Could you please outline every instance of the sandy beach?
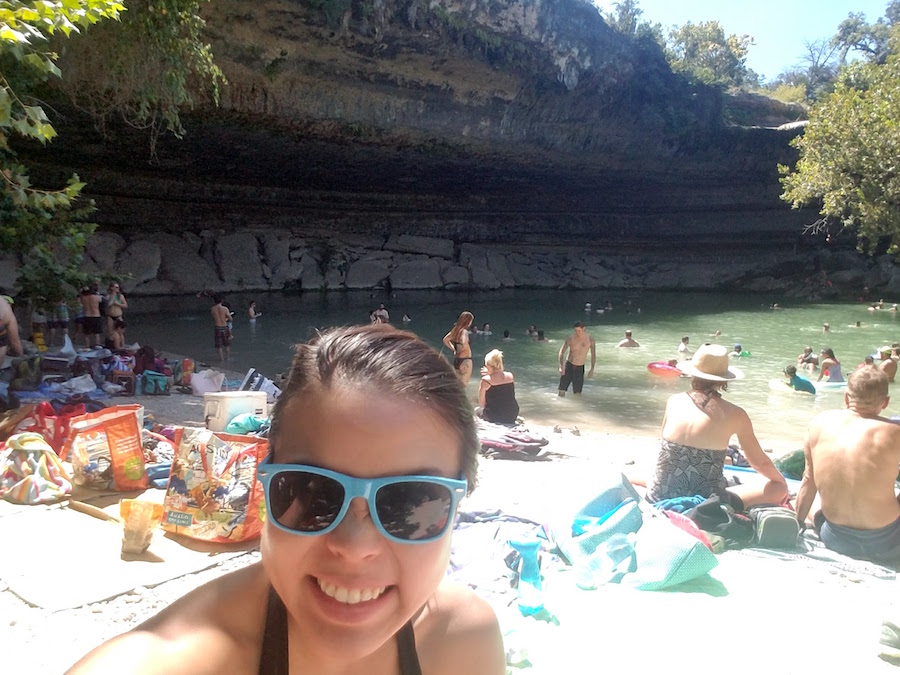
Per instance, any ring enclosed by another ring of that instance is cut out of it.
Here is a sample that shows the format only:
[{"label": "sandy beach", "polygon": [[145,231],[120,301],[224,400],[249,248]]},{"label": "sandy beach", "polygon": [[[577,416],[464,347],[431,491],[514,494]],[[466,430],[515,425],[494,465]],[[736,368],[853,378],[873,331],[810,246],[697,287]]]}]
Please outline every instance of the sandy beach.
[{"label": "sandy beach", "polygon": [[[888,665],[878,659],[878,628],[897,595],[897,580],[873,580],[854,571],[812,573],[798,566],[782,575],[771,559],[755,583],[759,591],[741,595],[738,591],[751,569],[746,559],[728,559],[729,552],[722,557],[721,578],[739,574],[729,598],[698,593],[653,593],[621,588],[600,589],[590,596],[576,589],[563,570],[547,567],[547,576],[560,625],[521,617],[516,610],[514,591],[485,589],[500,616],[511,661],[520,663],[509,672],[555,673],[568,672],[599,672],[609,665],[665,667],[667,672],[708,672],[691,665],[690,648],[667,632],[646,624],[649,619],[695,616],[697,630],[720,631],[722,620],[734,620],[741,647],[717,640],[703,649],[723,659],[747,648],[753,638],[749,632],[780,625],[782,631],[793,631],[799,618],[820,634],[842,637],[848,647],[838,654],[822,652],[823,663],[834,664],[837,657],[857,672],[879,672]],[[657,438],[651,435],[564,429],[557,433],[550,426],[526,425],[532,433],[548,438],[544,461],[512,461],[481,458],[478,489],[460,505],[463,511],[500,511],[537,522],[566,522],[595,492],[603,477],[623,471],[631,479],[644,479],[654,460]],[[258,552],[252,549],[221,561],[211,558],[199,569],[156,584],[140,585],[120,594],[53,612],[20,599],[7,579],[0,579],[0,635],[9,672],[59,673],[94,646],[139,624],[190,590],[218,576],[258,560]],[[164,397],[135,397],[158,424],[202,425],[202,398],[179,394]],[[802,672],[819,657],[779,652],[786,648],[783,639],[730,668],[735,673],[757,671],[778,655],[780,672]],[[74,578],[65,553],[50,546],[32,574],[44,575],[47,583],[92,585],[92,578]],[[858,615],[852,625],[828,618],[852,606]],[[604,634],[606,659],[582,643]],[[797,617],[797,602],[814,603],[808,616]],[[784,584],[809,586],[792,590],[796,600],[785,595]],[[655,645],[661,649],[646,654],[641,651]],[[33,545],[40,545],[40,533],[35,533]]]}]

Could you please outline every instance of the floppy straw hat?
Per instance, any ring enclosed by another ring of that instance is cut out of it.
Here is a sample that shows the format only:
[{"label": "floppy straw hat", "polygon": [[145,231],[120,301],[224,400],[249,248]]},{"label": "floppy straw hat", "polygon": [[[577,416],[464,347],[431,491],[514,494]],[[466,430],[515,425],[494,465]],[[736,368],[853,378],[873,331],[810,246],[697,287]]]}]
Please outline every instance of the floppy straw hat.
[{"label": "floppy straw hat", "polygon": [[745,376],[740,369],[730,366],[728,352],[724,346],[710,344],[701,346],[694,354],[691,360],[678,363],[676,367],[685,374],[702,379],[714,381],[726,381],[736,379],[741,379]]}]

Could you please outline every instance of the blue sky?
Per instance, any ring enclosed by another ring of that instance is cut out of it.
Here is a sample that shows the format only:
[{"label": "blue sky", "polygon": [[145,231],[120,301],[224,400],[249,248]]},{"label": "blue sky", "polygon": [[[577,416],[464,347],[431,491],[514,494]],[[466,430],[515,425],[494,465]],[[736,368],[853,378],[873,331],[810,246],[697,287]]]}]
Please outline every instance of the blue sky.
[{"label": "blue sky", "polygon": [[[693,22],[718,20],[727,34],[751,34],[756,42],[750,47],[746,65],[770,81],[787,67],[797,64],[805,52],[804,43],[831,37],[839,24],[851,12],[863,12],[870,23],[883,15],[888,0],[754,0],[639,0],[638,5],[644,12],[642,19],[653,23],[660,22],[666,34],[670,26]],[[600,9],[609,10],[616,0],[593,0]]]}]

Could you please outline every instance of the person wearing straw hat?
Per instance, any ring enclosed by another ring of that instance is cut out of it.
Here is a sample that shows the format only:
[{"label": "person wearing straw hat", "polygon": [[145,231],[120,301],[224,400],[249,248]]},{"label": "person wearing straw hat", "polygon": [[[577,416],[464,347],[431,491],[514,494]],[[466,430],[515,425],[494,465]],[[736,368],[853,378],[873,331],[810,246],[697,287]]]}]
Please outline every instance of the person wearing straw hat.
[{"label": "person wearing straw hat", "polygon": [[884,346],[879,349],[879,353],[881,361],[878,365],[878,367],[887,377],[889,382],[894,382],[898,367],[897,362],[892,359],[892,348],[889,346]]},{"label": "person wearing straw hat", "polygon": [[[756,437],[749,417],[743,409],[722,399],[722,394],[730,381],[743,378],[742,371],[730,365],[727,349],[721,345],[707,344],[698,348],[691,361],[680,362],[677,367],[685,374],[691,376],[691,391],[671,396],[668,400],[662,426],[662,440],[655,470],[647,485],[647,498],[652,504],[665,499],[699,495],[706,498],[716,495],[724,497],[726,491],[739,498],[744,507],[760,503],[781,503],[787,495],[787,482],[762,449]],[[729,487],[723,472],[727,447],[735,434],[751,467],[767,480]]]}]

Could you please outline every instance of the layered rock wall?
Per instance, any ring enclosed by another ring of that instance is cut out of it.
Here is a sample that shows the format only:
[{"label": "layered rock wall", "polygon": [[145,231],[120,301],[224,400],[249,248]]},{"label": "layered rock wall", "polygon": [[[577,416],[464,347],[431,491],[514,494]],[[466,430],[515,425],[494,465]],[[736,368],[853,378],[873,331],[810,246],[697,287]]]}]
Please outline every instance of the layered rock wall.
[{"label": "layered rock wall", "polygon": [[889,256],[873,262],[850,252],[839,253],[796,246],[768,252],[761,244],[755,255],[737,258],[725,247],[699,246],[621,247],[617,249],[582,246],[512,246],[501,244],[456,244],[453,240],[409,235],[337,237],[321,232],[270,229],[232,233],[164,234],[127,238],[103,233],[90,240],[86,270],[98,273],[111,267],[132,277],[122,283],[126,293],[137,295],[189,294],[204,291],[310,291],[432,289],[481,290],[516,288],[744,290],[774,292],[807,297],[833,297],[842,292],[857,292],[865,285],[889,293],[900,293],[900,276]]}]

